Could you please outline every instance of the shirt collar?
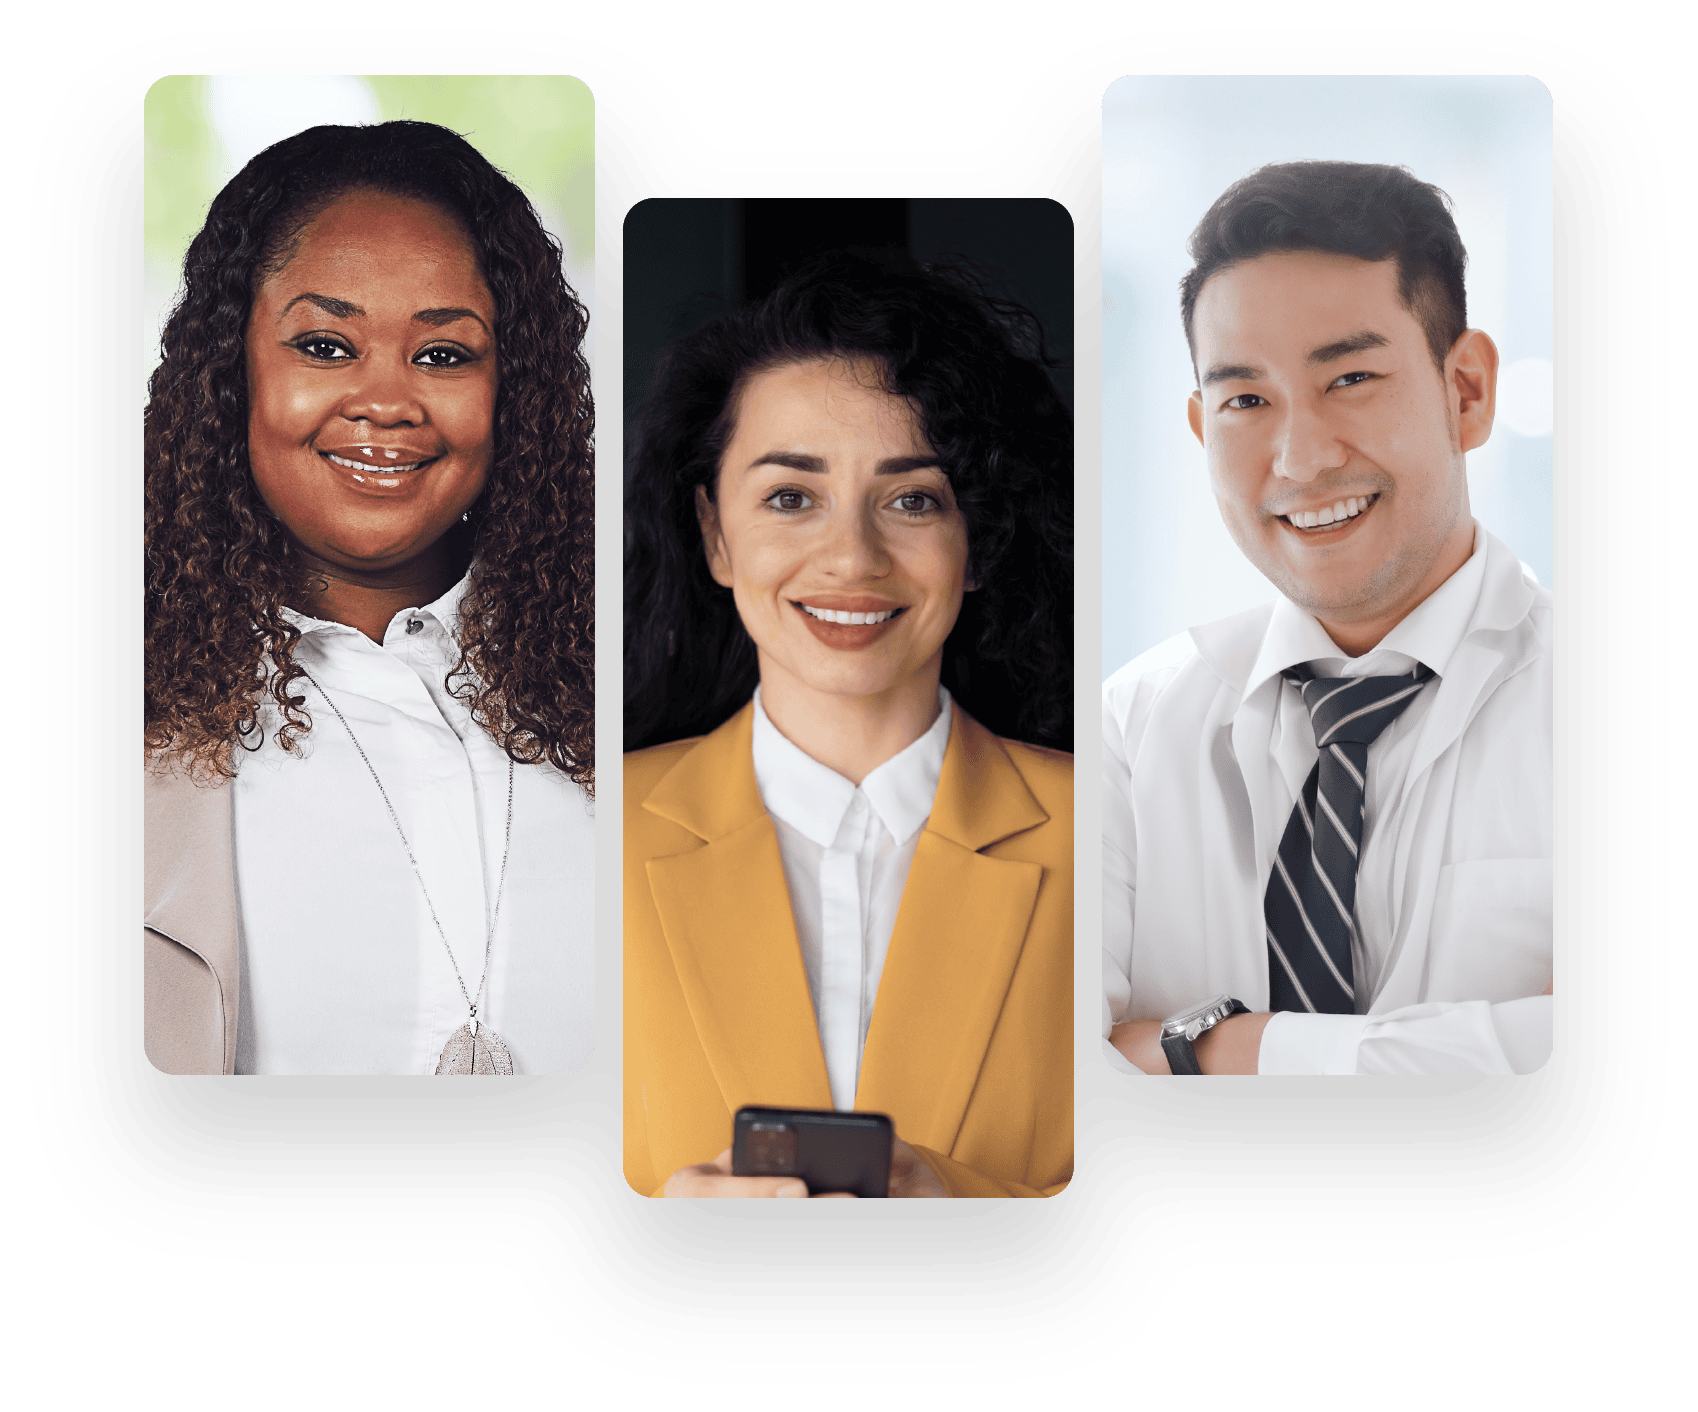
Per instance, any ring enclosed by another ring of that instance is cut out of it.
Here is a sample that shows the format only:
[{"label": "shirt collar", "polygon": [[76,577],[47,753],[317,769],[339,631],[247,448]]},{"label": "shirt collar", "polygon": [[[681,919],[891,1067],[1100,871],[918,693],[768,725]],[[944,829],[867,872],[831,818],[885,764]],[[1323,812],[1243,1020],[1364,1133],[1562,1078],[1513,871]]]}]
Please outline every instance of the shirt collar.
[{"label": "shirt collar", "polygon": [[810,757],[778,730],[764,711],[759,688],[755,690],[752,751],[756,781],[766,810],[823,848],[832,845],[857,794],[863,796],[897,844],[904,842],[925,825],[935,799],[951,727],[951,695],[940,684],[938,717],[920,737],[867,775],[859,786]]},{"label": "shirt collar", "polygon": [[1473,548],[1467,561],[1392,629],[1377,646],[1354,660],[1341,651],[1314,617],[1282,596],[1276,600],[1257,655],[1242,689],[1246,697],[1265,682],[1299,663],[1325,663],[1327,669],[1318,675],[1391,675],[1409,671],[1411,662],[1421,662],[1442,678],[1455,651],[1471,628],[1482,594],[1492,539],[1476,522]]},{"label": "shirt collar", "polygon": [[[431,604],[401,609],[391,619],[385,638],[386,642],[391,631],[404,631],[404,621],[410,617],[428,615],[438,623],[451,640],[457,640],[459,627],[459,609],[469,585],[470,569]],[[360,635],[358,630],[348,625],[315,617],[284,605],[280,616],[298,628],[304,637],[315,633]]]}]

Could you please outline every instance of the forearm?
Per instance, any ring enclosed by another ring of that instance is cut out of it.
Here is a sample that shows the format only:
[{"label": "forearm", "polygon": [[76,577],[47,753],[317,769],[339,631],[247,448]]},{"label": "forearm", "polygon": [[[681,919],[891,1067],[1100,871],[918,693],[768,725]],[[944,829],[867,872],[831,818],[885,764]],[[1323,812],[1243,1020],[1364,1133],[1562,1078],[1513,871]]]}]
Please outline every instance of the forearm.
[{"label": "forearm", "polygon": [[[1262,1034],[1272,1016],[1265,1012],[1229,1016],[1199,1036],[1194,1045],[1197,1060],[1204,1074],[1254,1074],[1258,1072],[1258,1058]],[[1147,1074],[1169,1075],[1172,1071],[1160,1042],[1162,1022],[1154,1020],[1134,1020],[1115,1025],[1109,1035],[1111,1044],[1133,1064]]]}]

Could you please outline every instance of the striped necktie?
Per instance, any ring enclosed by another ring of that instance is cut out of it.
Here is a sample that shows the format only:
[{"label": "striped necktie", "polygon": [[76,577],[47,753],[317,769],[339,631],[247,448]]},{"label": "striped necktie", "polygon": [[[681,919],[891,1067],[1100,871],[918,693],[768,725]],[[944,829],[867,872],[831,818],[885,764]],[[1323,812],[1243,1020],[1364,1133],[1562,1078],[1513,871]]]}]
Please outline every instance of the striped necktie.
[{"label": "striped necktie", "polygon": [[1300,689],[1311,718],[1319,754],[1288,821],[1265,893],[1264,912],[1269,952],[1270,1010],[1350,1014],[1356,1011],[1352,949],[1357,868],[1362,835],[1368,747],[1411,702],[1434,673],[1419,663],[1411,674],[1385,677],[1317,678],[1303,665],[1284,674]]}]

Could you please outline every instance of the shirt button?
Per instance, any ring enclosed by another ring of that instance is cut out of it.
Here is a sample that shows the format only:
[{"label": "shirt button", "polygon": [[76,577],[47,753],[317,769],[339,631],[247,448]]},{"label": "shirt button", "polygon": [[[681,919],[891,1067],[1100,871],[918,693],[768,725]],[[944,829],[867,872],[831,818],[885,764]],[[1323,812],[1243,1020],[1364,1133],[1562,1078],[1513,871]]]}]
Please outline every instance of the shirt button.
[{"label": "shirt button", "polygon": [[423,625],[422,621],[416,618],[411,618],[407,621],[406,628],[407,635],[415,635],[423,629]]}]

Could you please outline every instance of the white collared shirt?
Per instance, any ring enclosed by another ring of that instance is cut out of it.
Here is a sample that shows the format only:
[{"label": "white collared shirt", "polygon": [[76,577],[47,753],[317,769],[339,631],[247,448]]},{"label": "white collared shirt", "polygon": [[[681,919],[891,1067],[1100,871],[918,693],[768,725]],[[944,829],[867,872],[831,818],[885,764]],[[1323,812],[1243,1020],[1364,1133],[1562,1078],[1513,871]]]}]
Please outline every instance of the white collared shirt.
[{"label": "white collared shirt", "polygon": [[1309,712],[1282,670],[1306,662],[1321,676],[1394,675],[1423,662],[1438,675],[1369,748],[1364,830],[1355,898],[1358,1015],[1277,1014],[1266,1026],[1259,1056],[1260,1073],[1507,1073],[1537,1069],[1550,1051],[1552,911],[1552,691],[1550,599],[1503,544],[1477,526],[1474,551],[1462,567],[1366,655],[1345,658],[1316,620],[1286,600],[1192,631],[1137,658],[1104,685],[1104,1031],[1122,1019],[1160,1019],[1225,992],[1266,1011],[1269,991],[1262,900],[1280,837],[1317,754]]},{"label": "white collared shirt", "polygon": [[811,758],[779,732],[765,713],[758,687],[754,696],[753,763],[758,788],[776,831],[835,1107],[853,1109],[861,1060],[880,977],[919,837],[933,807],[951,727],[950,693],[939,686],[939,717],[917,740],[855,784]]},{"label": "white collared shirt", "polygon": [[[309,681],[297,683],[313,725],[295,757],[276,746],[276,718],[267,713],[264,747],[240,758],[232,795],[242,957],[237,1072],[266,1074],[432,1074],[447,1038],[469,1018],[454,970],[384,799],[336,714]],[[345,716],[396,811],[468,992],[476,992],[501,870],[507,815],[508,757],[442,684],[453,662],[463,579],[435,603],[396,613],[378,645],[350,626],[293,614],[303,634],[295,653]],[[479,1017],[507,1042],[517,1073],[568,1074],[590,1057],[593,1010],[593,812],[590,799],[567,776],[545,764],[514,767],[511,845]]]}]

